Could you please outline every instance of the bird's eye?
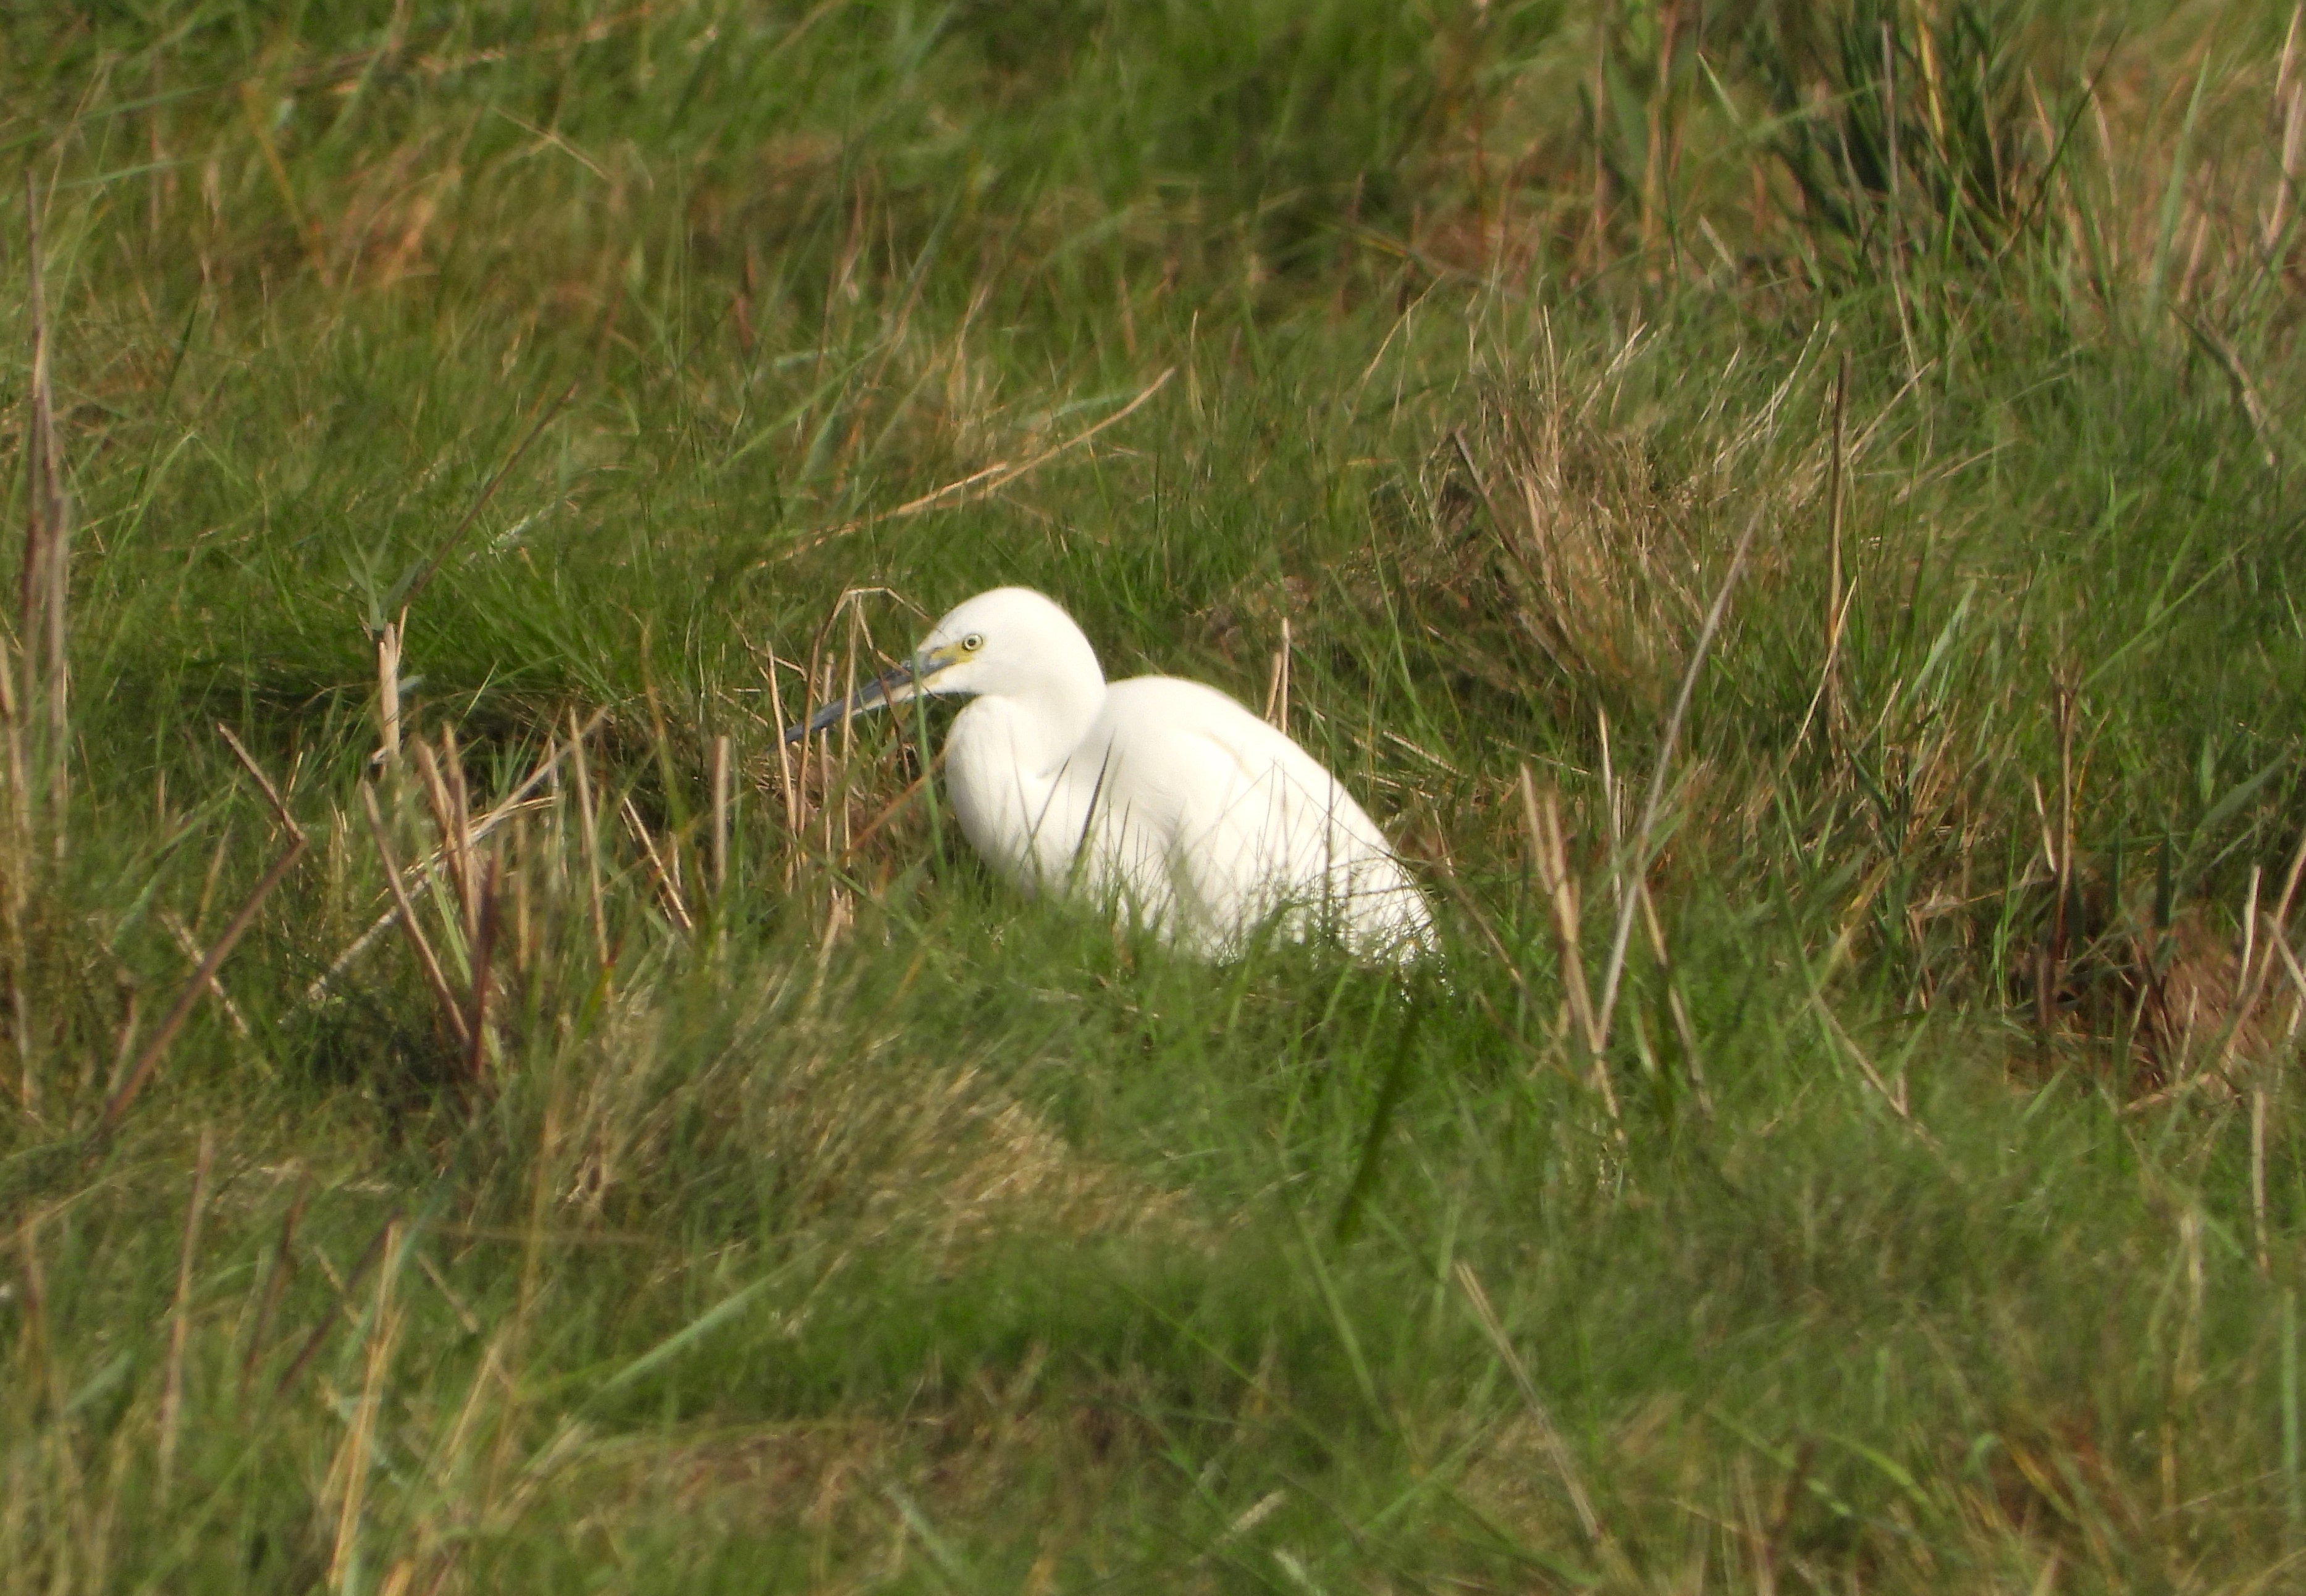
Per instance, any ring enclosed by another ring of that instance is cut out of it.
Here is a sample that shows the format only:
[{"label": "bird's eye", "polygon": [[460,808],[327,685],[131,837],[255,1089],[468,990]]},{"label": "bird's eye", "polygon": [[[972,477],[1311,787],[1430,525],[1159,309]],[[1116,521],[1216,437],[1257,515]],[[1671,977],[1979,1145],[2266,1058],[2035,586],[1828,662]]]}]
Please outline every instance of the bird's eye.
[{"label": "bird's eye", "polygon": [[966,636],[961,644],[965,651],[974,653],[983,649],[985,639],[981,634],[973,633]]}]

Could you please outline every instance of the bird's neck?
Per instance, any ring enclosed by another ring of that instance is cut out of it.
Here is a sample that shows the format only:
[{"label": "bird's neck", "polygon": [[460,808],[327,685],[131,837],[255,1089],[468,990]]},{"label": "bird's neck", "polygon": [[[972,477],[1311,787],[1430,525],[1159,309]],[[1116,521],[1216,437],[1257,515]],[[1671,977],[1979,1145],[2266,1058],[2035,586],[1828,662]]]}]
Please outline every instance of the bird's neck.
[{"label": "bird's neck", "polygon": [[1064,878],[1079,849],[1089,814],[1081,782],[1068,778],[1067,766],[1088,739],[1103,703],[1104,689],[1100,682],[1086,692],[1079,686],[1040,693],[975,696],[956,719],[945,745],[947,791],[961,828],[981,855],[1029,893]]},{"label": "bird's neck", "polygon": [[989,730],[996,722],[1005,752],[1021,775],[1046,780],[1055,776],[1086,738],[1102,709],[1107,689],[1099,677],[1044,681],[1025,691],[985,696],[975,700],[965,713]]}]

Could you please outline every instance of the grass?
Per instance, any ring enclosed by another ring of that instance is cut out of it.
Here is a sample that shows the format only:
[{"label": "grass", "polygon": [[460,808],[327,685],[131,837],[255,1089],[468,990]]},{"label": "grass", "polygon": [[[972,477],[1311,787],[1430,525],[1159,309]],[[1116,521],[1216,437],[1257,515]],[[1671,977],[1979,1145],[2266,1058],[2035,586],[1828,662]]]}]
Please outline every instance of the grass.
[{"label": "grass", "polygon": [[[70,531],[66,593],[12,611],[0,754],[0,1570],[30,1590],[2242,1590],[2292,1582],[2306,1516],[2297,1327],[2306,1174],[2290,930],[2302,778],[2296,237],[2306,65],[2290,18],[2241,5],[1864,3],[1823,7],[1106,4],[309,7],[213,1],[0,19],[0,436],[12,525]],[[1177,672],[1265,704],[1287,625],[1290,729],[1367,799],[1435,889],[1448,977],[1411,988],[1323,950],[1270,946],[1216,969],[998,885],[944,821],[910,719],[791,758],[776,728],[973,591],[1038,585],[1079,617],[1113,673]],[[1643,806],[1706,609],[1752,539],[1642,839]],[[1598,1049],[1582,1024],[1636,889],[1624,989]],[[385,627],[398,639],[399,755],[385,756]],[[64,616],[71,693],[58,710],[45,640]],[[415,914],[386,931],[390,854]]]}]

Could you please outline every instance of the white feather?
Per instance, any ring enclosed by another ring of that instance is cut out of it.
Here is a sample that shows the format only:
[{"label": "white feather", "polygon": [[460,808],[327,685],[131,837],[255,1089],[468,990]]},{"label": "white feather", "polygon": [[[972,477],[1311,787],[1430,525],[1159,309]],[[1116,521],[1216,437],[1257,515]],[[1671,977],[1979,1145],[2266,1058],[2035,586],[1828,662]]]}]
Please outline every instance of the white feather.
[{"label": "white feather", "polygon": [[1401,959],[1432,948],[1432,919],[1428,903],[1373,822],[1332,775],[1293,740],[1214,687],[1171,678],[1141,678],[1106,686],[1085,637],[1055,603],[1025,589],[999,589],[967,602],[942,620],[915,657],[921,691],[971,696],[946,740],[946,777],[952,809],[968,840],[996,869],[1027,892],[1058,891],[1115,903],[1189,950],[1214,958],[1236,952],[1251,932],[1269,922],[1294,937],[1328,929],[1360,956]]}]

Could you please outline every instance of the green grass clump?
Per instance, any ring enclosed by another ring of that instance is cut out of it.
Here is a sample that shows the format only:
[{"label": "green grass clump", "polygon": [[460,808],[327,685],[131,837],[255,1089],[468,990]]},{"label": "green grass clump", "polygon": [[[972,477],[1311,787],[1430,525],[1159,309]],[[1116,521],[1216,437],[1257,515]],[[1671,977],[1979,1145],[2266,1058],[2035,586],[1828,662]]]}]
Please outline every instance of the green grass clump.
[{"label": "green grass clump", "polygon": [[[12,1590],[2101,1590],[2281,1587],[2306,1535],[2298,1292],[2306,1267],[2306,1103],[2295,1090],[2305,661],[2297,284],[2306,29],[2262,7],[1856,1],[1838,5],[1242,4],[258,5],[224,1],[0,17],[0,390],[11,568],[70,528],[64,580],[24,585],[0,671],[0,1583]],[[1368,801],[1434,890],[1447,970],[1403,979],[1315,948],[1267,947],[1215,969],[990,878],[944,815],[916,717],[790,752],[777,729],[980,588],[1016,581],[1058,596],[1120,674],[1192,675],[1272,712]],[[1622,992],[1596,1017],[1622,923]]]}]

